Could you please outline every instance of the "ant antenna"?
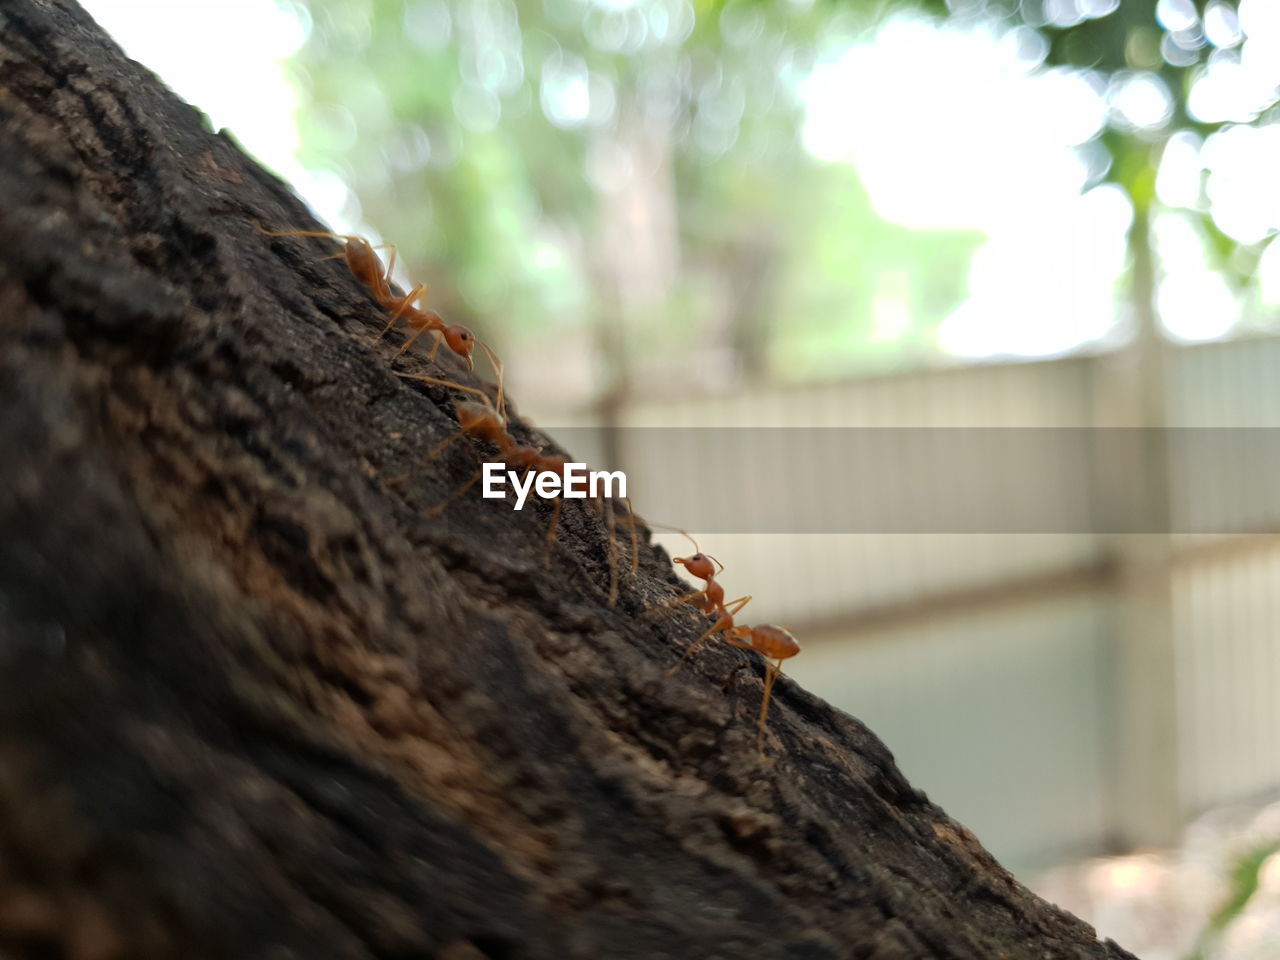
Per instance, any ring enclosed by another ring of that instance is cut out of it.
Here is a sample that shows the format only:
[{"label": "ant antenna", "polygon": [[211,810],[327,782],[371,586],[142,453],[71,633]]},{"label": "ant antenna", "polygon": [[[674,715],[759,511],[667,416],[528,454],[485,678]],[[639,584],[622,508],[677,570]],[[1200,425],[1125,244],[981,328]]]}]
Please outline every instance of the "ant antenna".
[{"label": "ant antenna", "polygon": [[497,398],[497,405],[498,413],[504,422],[506,421],[504,386],[504,365],[493,350],[484,342],[477,337],[475,341],[481,348],[487,356],[494,371],[498,387]]},{"label": "ant antenna", "polygon": [[725,567],[716,557],[705,553],[701,549],[696,539],[688,532],[682,528],[646,519],[645,523],[652,527],[656,527],[673,532],[679,533],[689,540],[693,546],[696,554],[700,554],[706,556],[715,563],[718,568],[717,572],[717,576],[724,571]]},{"label": "ant antenna", "polygon": [[690,541],[694,548],[695,553],[700,553],[701,550],[696,540],[692,535],[682,528],[672,525],[650,520],[643,521],[649,526],[680,534]]},{"label": "ant antenna", "polygon": [[679,527],[655,521],[646,520],[647,525],[680,534],[690,541],[694,548],[695,553],[702,553],[697,541],[689,532]]}]

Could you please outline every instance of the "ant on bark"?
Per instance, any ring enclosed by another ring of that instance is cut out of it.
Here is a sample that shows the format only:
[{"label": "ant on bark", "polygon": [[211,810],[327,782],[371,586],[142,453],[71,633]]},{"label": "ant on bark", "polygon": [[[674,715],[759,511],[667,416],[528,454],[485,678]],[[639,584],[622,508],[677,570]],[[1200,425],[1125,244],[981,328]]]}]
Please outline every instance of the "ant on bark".
[{"label": "ant on bark", "polygon": [[703,589],[692,593],[683,594],[666,602],[663,606],[669,606],[687,603],[695,603],[703,613],[711,614],[724,604],[724,588],[714,579],[724,570],[724,566],[717,558],[702,552],[695,538],[682,528],[647,520],[649,526],[680,533],[694,546],[694,553],[687,557],[673,557],[671,562],[683,566],[689,574],[705,582]]},{"label": "ant on bark", "polygon": [[702,552],[695,539],[685,531],[678,530],[694,544],[695,553],[689,557],[675,557],[672,562],[682,565],[692,575],[706,582],[703,590],[676,598],[675,603],[696,602],[702,611],[716,616],[715,624],[687,647],[679,663],[668,671],[668,676],[676,674],[693,652],[707,640],[720,633],[728,644],[761,654],[767,662],[761,710],[758,722],[758,749],[763,755],[768,711],[774,684],[781,671],[781,662],[800,653],[799,643],[788,628],[770,624],[756,626],[736,625],[735,618],[753,597],[747,595],[725,603],[723,587],[714,578],[725,569],[719,560]]},{"label": "ant on bark", "polygon": [[[501,365],[495,354],[464,325],[446,325],[437,311],[412,307],[413,301],[427,292],[426,284],[419,284],[406,295],[398,297],[391,291],[390,278],[395,266],[397,250],[394,244],[381,244],[376,247],[362,237],[319,231],[268,231],[256,219],[252,223],[261,234],[274,237],[311,237],[337,240],[344,242],[344,251],[325,259],[344,258],[352,275],[363,284],[370,287],[375,300],[384,308],[392,311],[391,318],[374,340],[381,340],[402,316],[416,333],[409,337],[396,356],[405,354],[423,333],[431,331],[438,336],[427,358],[433,360],[442,342],[467,364],[469,371],[474,369],[473,349],[478,344],[488,357],[497,375],[501,379]],[[389,248],[391,253],[388,266],[384,269],[374,250],[379,248]]]},{"label": "ant on bark", "polygon": [[[568,463],[566,458],[556,455],[547,455],[535,448],[517,441],[508,430],[502,393],[499,385],[499,406],[495,408],[487,394],[480,390],[451,381],[424,375],[399,374],[402,378],[460,390],[478,397],[480,402],[468,400],[454,403],[460,428],[428,452],[428,459],[435,457],[447,446],[463,436],[490,443],[497,447],[499,459],[515,471],[522,471],[522,482],[531,472],[555,474],[563,479]],[[611,501],[602,495],[598,499],[592,498],[595,508],[605,513],[609,539],[608,560],[610,572],[609,606],[616,605],[619,584],[616,560],[614,554],[616,527]],[[564,498],[558,495],[554,500],[552,514],[546,539],[543,566],[549,568]],[[453,502],[468,491],[484,475],[482,463],[467,481],[450,495],[446,501],[430,510],[428,515],[439,516]],[[631,573],[638,570],[638,543],[634,527],[634,517],[630,498],[624,497],[630,519],[632,556]]]},{"label": "ant on bark", "polygon": [[758,749],[763,755],[768,713],[773,687],[781,671],[782,661],[800,653],[799,643],[788,628],[771,624],[757,626],[735,625],[735,618],[753,597],[748,595],[718,606],[716,623],[686,649],[680,663],[669,671],[669,675],[676,673],[694,650],[713,635],[722,634],[725,641],[733,646],[759,653],[767,661],[761,709],[758,721]]}]

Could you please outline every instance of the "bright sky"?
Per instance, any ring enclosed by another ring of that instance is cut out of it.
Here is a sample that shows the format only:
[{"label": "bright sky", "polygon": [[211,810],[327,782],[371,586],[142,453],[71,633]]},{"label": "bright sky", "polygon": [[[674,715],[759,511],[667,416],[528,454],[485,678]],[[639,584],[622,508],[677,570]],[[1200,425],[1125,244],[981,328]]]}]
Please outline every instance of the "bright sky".
[{"label": "bright sky", "polygon": [[[1037,70],[1046,49],[1026,27],[1001,34],[986,26],[948,27],[901,15],[883,26],[872,39],[839,52],[818,67],[803,87],[808,114],[804,143],[816,156],[855,164],[881,216],[903,225],[923,229],[977,228],[988,234],[971,267],[969,298],[940,327],[941,346],[956,354],[976,357],[1053,355],[1099,340],[1111,332],[1131,210],[1124,193],[1106,184],[1088,189],[1098,148],[1073,149],[1093,138],[1111,112],[1133,128],[1158,128],[1170,114],[1169,94],[1155,75],[1136,73],[1111,86],[1089,71]],[[1207,187],[1217,225],[1241,242],[1258,242],[1280,226],[1280,125],[1230,128],[1202,143],[1190,136],[1176,138],[1159,172],[1158,195],[1170,207],[1198,205],[1202,164],[1210,170]],[[1192,109],[1205,120],[1252,118],[1280,82],[1280,1],[1242,0],[1239,24],[1225,4],[1210,4],[1204,28],[1216,49],[1209,69],[1193,90]],[[1157,217],[1155,234],[1164,274],[1157,300],[1167,332],[1176,339],[1201,340],[1226,335],[1240,318],[1242,306],[1223,280],[1206,265],[1204,242],[1191,217],[1171,211]],[[1274,305],[1280,292],[1280,246],[1271,245],[1261,263],[1264,298]],[[1163,2],[1161,14],[1169,19],[1196,16],[1189,4]]]},{"label": "bright sky", "polygon": [[[969,299],[940,326],[941,347],[963,357],[1042,356],[1065,352],[1107,337],[1113,326],[1116,286],[1125,264],[1124,236],[1132,211],[1117,188],[1090,185],[1098,150],[1076,150],[1100,129],[1109,111],[1136,127],[1159,126],[1169,109],[1168,93],[1153,75],[1135,74],[1107,89],[1098,77],[1079,71],[1037,71],[1044,43],[1026,27],[1002,35],[983,26],[947,27],[900,16],[885,24],[872,39],[835,52],[801,86],[808,113],[804,144],[818,157],[855,164],[881,216],[920,229],[978,228],[989,238],[972,262]],[[303,4],[280,0],[81,0],[92,15],[136,58],[209,115],[215,129],[227,126],[250,152],[290,181],[321,218],[340,231],[359,225],[359,203],[335,174],[305,169],[296,159],[298,98],[282,63],[305,42],[311,23]],[[1202,143],[1189,135],[1174,139],[1160,172],[1158,194],[1171,208],[1197,204],[1202,166],[1209,170],[1206,187],[1218,226],[1242,242],[1261,241],[1280,226],[1280,126],[1229,128]],[[1205,120],[1250,120],[1280,82],[1280,1],[1242,0],[1238,22],[1226,5],[1210,3],[1201,28],[1215,48],[1209,69],[1191,92],[1191,110]],[[1154,230],[1165,273],[1158,300],[1169,334],[1188,341],[1224,336],[1240,318],[1242,306],[1224,282],[1206,266],[1203,241],[1192,219],[1173,210],[1159,216]],[[1261,259],[1264,300],[1280,304],[1280,245],[1272,243]],[[886,283],[876,317],[904,317],[907,293]],[[1161,15],[1171,30],[1196,13],[1184,0],[1161,0]]]},{"label": "bright sky", "polygon": [[297,160],[298,136],[294,117],[300,101],[282,64],[306,42],[311,22],[304,4],[269,0],[81,0],[82,5],[122,46],[127,54],[157,73],[176,93],[208,114],[214,129],[228,128],[251,154],[289,181],[320,218],[342,232],[351,228],[359,218],[358,205],[343,182],[334,174],[307,170]]}]

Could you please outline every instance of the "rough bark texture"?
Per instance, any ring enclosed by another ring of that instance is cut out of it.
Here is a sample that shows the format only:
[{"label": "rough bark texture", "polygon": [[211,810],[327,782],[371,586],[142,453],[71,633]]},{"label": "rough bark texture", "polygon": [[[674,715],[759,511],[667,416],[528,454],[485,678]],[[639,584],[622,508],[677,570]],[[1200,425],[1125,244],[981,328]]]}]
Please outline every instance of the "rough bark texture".
[{"label": "rough bark texture", "polygon": [[[451,392],[407,384],[392,374],[393,343],[371,341],[385,315],[320,242],[263,238],[249,222],[313,227],[292,194],[116,48],[70,0],[6,0],[0,10],[0,956],[108,960],[127,957],[422,957],[1081,958],[1129,956],[1021,887],[968,834],[901,777],[887,749],[861,724],[783,680],[777,690],[771,763],[754,749],[762,664],[753,655],[712,643],[676,678],[664,674],[703,625],[697,615],[641,616],[677,583],[666,556],[647,547],[615,610],[606,605],[605,531],[590,509],[569,505],[551,570],[541,567],[548,512],[464,499],[441,520],[426,516],[469,469],[461,456],[422,456],[454,428]],[[402,369],[458,375],[457,365],[412,359]]]}]

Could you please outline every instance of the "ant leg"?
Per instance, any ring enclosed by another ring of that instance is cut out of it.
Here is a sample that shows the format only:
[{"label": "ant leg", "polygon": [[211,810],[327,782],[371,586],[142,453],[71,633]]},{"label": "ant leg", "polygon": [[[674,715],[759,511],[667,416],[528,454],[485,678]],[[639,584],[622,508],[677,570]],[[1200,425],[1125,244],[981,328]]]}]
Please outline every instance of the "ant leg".
[{"label": "ant leg", "polygon": [[629,497],[622,497],[627,507],[629,523],[631,554],[631,573],[634,575],[638,570],[638,540],[636,531],[634,509],[631,501]]},{"label": "ant leg", "polygon": [[[391,248],[393,251],[391,261],[394,265],[395,255],[395,244],[383,243],[369,246],[370,249],[376,249]],[[320,259],[323,261],[334,259],[341,259],[347,256],[346,252],[342,251]],[[330,234],[317,234],[321,236],[349,241],[356,238],[341,236],[337,236]],[[295,234],[266,234],[274,236],[290,236]]]},{"label": "ant leg", "polygon": [[497,405],[499,416],[505,420],[504,370],[504,366],[493,350],[486,344],[478,339],[476,341],[485,353],[490,362],[496,378],[498,390],[497,397]]},{"label": "ant leg", "polygon": [[[424,333],[434,328],[426,327],[421,327],[409,338],[401,348],[396,355],[397,359],[402,356],[411,349],[414,344]],[[428,359],[434,359],[434,355],[442,339],[442,336],[436,343]]]},{"label": "ant leg", "polygon": [[[346,252],[342,251],[320,259],[323,261],[334,259],[340,259],[347,256]],[[384,243],[382,244],[370,245],[370,249],[380,249],[390,247],[394,250],[394,244]],[[338,237],[338,239],[348,240],[353,238],[342,237]],[[267,235],[281,236],[289,234],[269,234]],[[391,261],[394,263],[394,253]],[[324,236],[334,236],[326,234]]]},{"label": "ant leg", "polygon": [[331,232],[319,231],[272,231],[266,230],[258,220],[254,219],[250,221],[258,232],[266,236],[279,237],[305,237],[330,239],[348,242],[361,239],[352,235],[339,235]]},{"label": "ant leg", "polygon": [[764,756],[764,741],[767,730],[767,716],[774,684],[781,671],[781,660],[767,662],[761,711],[758,724],[758,739],[757,743],[760,754]]},{"label": "ant leg", "polygon": [[[746,606],[748,602],[752,599],[752,595],[748,595],[736,599],[721,607],[722,612],[722,616],[736,617],[739,611]],[[726,642],[748,649],[754,650],[755,648],[743,642],[727,637]],[[704,595],[707,589],[705,589],[699,593]],[[693,598],[700,594],[694,594]]]},{"label": "ant leg", "polygon": [[374,342],[380,341],[392,328],[395,324],[399,314],[395,314],[391,318],[374,339]]},{"label": "ant leg", "polygon": [[484,473],[484,466],[476,467],[476,472],[471,475],[471,479],[454,491],[445,502],[436,507],[431,507],[425,516],[438,517],[450,507],[448,506],[472,488]]},{"label": "ant leg", "polygon": [[553,513],[546,540],[546,546],[543,565],[545,569],[549,569],[551,560],[552,548],[556,538],[556,531],[563,503],[562,499],[556,498]]},{"label": "ant leg", "polygon": [[606,521],[607,537],[607,552],[610,576],[610,588],[608,605],[612,607],[616,606],[619,587],[617,566],[615,554],[615,524],[611,501],[605,500],[603,506]]},{"label": "ant leg", "polygon": [[716,633],[728,629],[728,624],[725,623],[723,619],[718,619],[714,625],[690,645],[686,649],[679,662],[667,672],[667,676],[673,676],[681,669],[690,656],[699,646]]},{"label": "ant leg", "polygon": [[459,390],[477,396],[487,405],[491,405],[488,395],[481,390],[452,381],[425,375],[414,375],[397,373],[401,379],[424,382],[435,385]]},{"label": "ant leg", "polygon": [[671,598],[647,608],[645,612],[661,610],[687,603],[694,603],[700,601],[706,596],[709,588],[705,588],[693,593],[684,594]]},{"label": "ant leg", "polygon": [[389,249],[391,252],[387,267],[379,269],[376,276],[372,278],[370,284],[374,298],[383,308],[389,308],[394,301],[390,289],[391,276],[395,268],[398,252],[396,245],[391,243],[382,243],[371,246],[371,249]]},{"label": "ant leg", "polygon": [[458,430],[429,450],[425,457],[428,462],[437,456],[447,447],[465,435],[464,431]]},{"label": "ant leg", "polygon": [[439,330],[432,329],[432,333],[434,334],[433,345],[427,356],[428,361],[434,361],[439,348],[444,341],[443,335]]},{"label": "ant leg", "polygon": [[[669,676],[675,674],[682,667],[684,663],[699,646],[716,633],[728,629],[731,625],[733,617],[752,600],[751,594],[729,602],[722,608],[722,612],[715,625],[687,647],[679,663],[668,672]],[[733,638],[727,638],[732,644]]]},{"label": "ant leg", "polygon": [[396,245],[391,243],[383,243],[375,246],[374,249],[390,249],[391,252],[389,258],[388,265],[385,271],[385,276],[389,279],[395,268],[398,253],[398,249]]},{"label": "ant leg", "polygon": [[419,283],[401,298],[395,301],[396,305],[392,317],[393,322],[401,316],[410,306],[413,301],[421,296],[425,296],[427,291],[427,286],[423,283]]},{"label": "ant leg", "polygon": [[420,284],[402,299],[398,301],[396,307],[387,323],[375,339],[375,343],[388,333],[393,327],[404,311],[423,288],[423,284]]},{"label": "ant leg", "polygon": [[391,243],[377,244],[377,248],[386,248],[391,251],[385,268],[373,286],[375,299],[384,307],[388,307],[393,300],[391,292],[392,275],[396,267],[398,255],[398,249],[396,245]]}]

